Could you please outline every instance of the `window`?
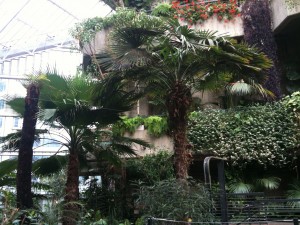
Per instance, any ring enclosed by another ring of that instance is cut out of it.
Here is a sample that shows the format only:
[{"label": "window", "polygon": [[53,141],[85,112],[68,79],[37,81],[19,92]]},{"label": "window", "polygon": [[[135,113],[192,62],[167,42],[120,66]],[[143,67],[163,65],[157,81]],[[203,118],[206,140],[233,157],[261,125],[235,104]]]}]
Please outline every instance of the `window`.
[{"label": "window", "polygon": [[16,117],[14,117],[13,120],[13,126],[14,128],[18,128],[19,126],[19,122],[20,118]]},{"label": "window", "polygon": [[6,86],[5,82],[1,81],[0,82],[0,92],[3,92],[5,90]]},{"label": "window", "polygon": [[5,105],[5,102],[2,98],[0,101],[0,109],[4,109]]},{"label": "window", "polygon": [[3,121],[3,117],[0,117],[0,129],[2,127]]}]

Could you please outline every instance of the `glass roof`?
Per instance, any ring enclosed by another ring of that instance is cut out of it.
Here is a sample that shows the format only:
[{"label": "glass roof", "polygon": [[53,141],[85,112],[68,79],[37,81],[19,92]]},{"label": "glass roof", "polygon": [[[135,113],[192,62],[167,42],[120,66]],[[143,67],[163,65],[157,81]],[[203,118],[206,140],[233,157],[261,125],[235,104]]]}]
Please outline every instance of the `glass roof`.
[{"label": "glass roof", "polygon": [[7,61],[14,58],[22,56],[26,54],[33,54],[38,51],[42,51],[51,48],[56,48],[70,46],[75,40],[71,37],[69,33],[74,24],[87,18],[97,16],[101,17],[105,16],[111,12],[111,9],[106,5],[98,0],[0,0],[0,62]]}]

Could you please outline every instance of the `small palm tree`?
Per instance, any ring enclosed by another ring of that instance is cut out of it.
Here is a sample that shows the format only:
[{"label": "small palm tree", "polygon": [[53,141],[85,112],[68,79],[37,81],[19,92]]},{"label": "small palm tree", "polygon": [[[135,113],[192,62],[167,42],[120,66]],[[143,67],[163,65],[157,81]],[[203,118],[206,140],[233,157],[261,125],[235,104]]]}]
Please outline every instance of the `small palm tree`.
[{"label": "small palm tree", "polygon": [[[47,74],[47,80],[43,85],[40,104],[42,109],[40,115],[47,124],[52,127],[60,128],[59,136],[63,139],[62,143],[68,151],[68,159],[65,203],[63,219],[63,224],[76,224],[76,220],[78,209],[77,204],[71,204],[78,200],[79,196],[79,160],[80,156],[85,156],[88,152],[98,156],[104,154],[108,157],[115,158],[121,154],[135,154],[129,145],[124,145],[124,139],[121,141],[112,135],[107,135],[110,133],[101,129],[112,123],[118,121],[120,113],[130,110],[136,98],[135,92],[128,92],[124,91],[123,84],[114,79],[104,80],[92,80],[80,75],[71,78],[67,78],[54,74]],[[135,140],[137,143],[145,143],[141,141]],[[120,149],[124,150],[121,153]]]},{"label": "small palm tree", "polygon": [[215,32],[193,30],[186,26],[179,25],[177,21],[170,20],[166,22],[162,21],[159,24],[159,18],[141,14],[138,14],[135,19],[126,23],[116,25],[113,30],[110,46],[111,67],[107,62],[110,60],[102,59],[103,65],[107,67],[116,76],[135,81],[145,88],[145,91],[154,91],[162,96],[164,100],[168,115],[169,123],[169,130],[171,131],[174,144],[174,158],[177,178],[182,179],[186,179],[188,175],[188,170],[191,159],[191,155],[189,151],[190,146],[186,137],[187,121],[187,115],[192,103],[192,92],[196,84],[204,83],[210,79],[215,80],[222,79],[221,74],[228,73],[230,82],[242,80],[253,87],[253,90],[259,90],[261,93],[266,94],[265,90],[260,86],[258,82],[264,79],[263,69],[269,68],[271,64],[265,55],[259,52],[255,49],[245,44],[240,44],[224,36],[218,36]]}]

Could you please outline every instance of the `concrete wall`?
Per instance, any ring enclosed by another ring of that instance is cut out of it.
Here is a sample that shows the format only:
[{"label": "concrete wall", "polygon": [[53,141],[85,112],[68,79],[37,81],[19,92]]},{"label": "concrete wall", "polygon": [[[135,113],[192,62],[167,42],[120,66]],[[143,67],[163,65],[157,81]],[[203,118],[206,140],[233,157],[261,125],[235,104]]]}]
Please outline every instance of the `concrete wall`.
[{"label": "concrete wall", "polygon": [[148,154],[152,154],[158,152],[158,151],[163,149],[164,150],[173,151],[173,144],[172,140],[169,136],[165,135],[160,137],[154,137],[148,134],[146,129],[145,131],[142,125],[140,128],[138,128],[134,134],[131,134],[127,133],[126,136],[128,136],[132,138],[138,138],[143,140],[146,141],[152,145],[150,148],[145,148],[139,145],[137,145],[133,146],[133,147],[138,155],[139,156],[144,156]]},{"label": "concrete wall", "polygon": [[89,55],[93,55],[96,53],[101,53],[106,52],[106,43],[108,43],[108,38],[109,30],[105,29],[96,33],[95,38],[89,43],[85,43],[81,49],[83,54]]},{"label": "concrete wall", "polygon": [[[300,11],[300,5],[299,5],[294,8],[290,8],[286,5],[285,0],[271,0],[271,9],[273,24],[273,30],[280,30],[285,24],[289,22],[290,19],[292,19],[292,17],[299,15]],[[293,0],[296,1],[300,1],[298,0]]]},{"label": "concrete wall", "polygon": [[227,35],[231,36],[232,37],[242,36],[244,34],[243,31],[243,23],[241,17],[237,17],[234,19],[230,21],[226,22],[222,21],[218,21],[217,17],[215,16],[214,16],[210,18],[205,22],[201,24],[193,25],[192,27],[197,30],[204,30],[217,31],[218,34]]}]

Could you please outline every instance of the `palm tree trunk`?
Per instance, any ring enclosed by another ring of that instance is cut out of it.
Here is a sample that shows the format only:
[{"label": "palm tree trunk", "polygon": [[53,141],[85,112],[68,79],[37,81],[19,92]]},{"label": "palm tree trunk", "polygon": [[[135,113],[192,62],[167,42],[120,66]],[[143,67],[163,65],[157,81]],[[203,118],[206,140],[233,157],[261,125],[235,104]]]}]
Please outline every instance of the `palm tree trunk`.
[{"label": "palm tree trunk", "polygon": [[77,223],[79,207],[76,203],[78,201],[79,197],[79,162],[78,155],[75,151],[70,151],[67,172],[67,179],[65,191],[66,191],[65,199],[65,203],[63,213],[63,225],[76,225]]},{"label": "palm tree trunk", "polygon": [[33,207],[33,203],[31,189],[31,179],[32,165],[33,147],[35,132],[36,123],[37,121],[38,103],[40,91],[37,84],[31,84],[27,89],[27,95],[25,99],[25,107],[23,123],[22,132],[19,151],[17,171],[17,207],[21,209],[31,208]]},{"label": "palm tree trunk", "polygon": [[186,180],[188,176],[188,171],[191,160],[191,155],[189,149],[189,145],[186,133],[187,133],[188,111],[191,105],[192,101],[192,97],[190,89],[185,84],[178,82],[170,91],[167,95],[167,99],[166,104],[168,112],[169,124],[174,144],[174,162],[175,168],[176,178]]}]

